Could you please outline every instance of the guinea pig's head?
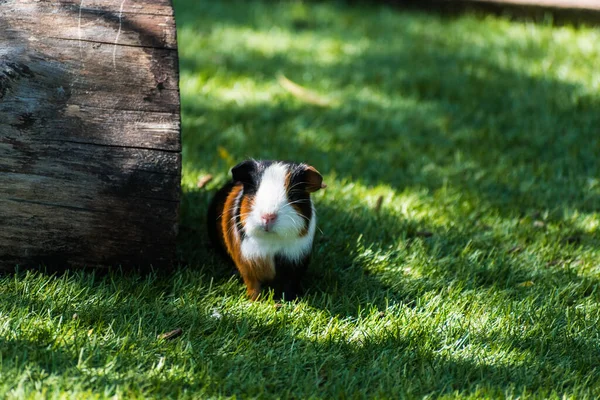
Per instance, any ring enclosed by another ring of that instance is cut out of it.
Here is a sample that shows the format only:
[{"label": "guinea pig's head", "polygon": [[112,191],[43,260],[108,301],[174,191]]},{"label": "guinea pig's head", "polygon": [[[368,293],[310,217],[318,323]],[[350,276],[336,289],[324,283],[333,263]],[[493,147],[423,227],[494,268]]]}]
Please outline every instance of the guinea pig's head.
[{"label": "guinea pig's head", "polygon": [[309,165],[277,161],[265,161],[247,160],[235,166],[232,170],[232,176],[234,181],[242,183],[244,188],[240,204],[240,221],[246,235],[260,237],[272,237],[293,238],[308,234],[311,220],[315,217],[309,194],[325,187],[322,177],[316,169]]}]

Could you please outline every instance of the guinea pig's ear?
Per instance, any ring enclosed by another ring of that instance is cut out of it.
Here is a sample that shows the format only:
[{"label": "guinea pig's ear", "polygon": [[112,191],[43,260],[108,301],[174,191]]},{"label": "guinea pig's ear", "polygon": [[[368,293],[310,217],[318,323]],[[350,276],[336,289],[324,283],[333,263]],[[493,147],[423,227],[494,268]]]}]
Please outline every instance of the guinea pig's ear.
[{"label": "guinea pig's ear", "polygon": [[306,190],[309,192],[314,192],[320,189],[326,188],[327,185],[323,184],[323,179],[321,175],[314,167],[310,166],[306,166],[305,170],[305,174]]},{"label": "guinea pig's ear", "polygon": [[256,162],[253,160],[247,160],[238,164],[231,169],[232,177],[234,181],[242,182],[247,183],[252,183],[252,175],[256,170]]}]

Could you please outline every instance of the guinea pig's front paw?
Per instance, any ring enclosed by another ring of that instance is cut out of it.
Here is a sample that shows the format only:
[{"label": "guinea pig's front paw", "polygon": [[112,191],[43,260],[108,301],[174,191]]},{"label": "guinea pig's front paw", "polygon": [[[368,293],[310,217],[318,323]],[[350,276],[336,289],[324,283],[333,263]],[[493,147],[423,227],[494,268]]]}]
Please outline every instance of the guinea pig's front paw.
[{"label": "guinea pig's front paw", "polygon": [[261,292],[260,285],[259,283],[258,286],[254,286],[252,287],[248,286],[247,289],[247,295],[251,301],[255,301],[257,300]]}]

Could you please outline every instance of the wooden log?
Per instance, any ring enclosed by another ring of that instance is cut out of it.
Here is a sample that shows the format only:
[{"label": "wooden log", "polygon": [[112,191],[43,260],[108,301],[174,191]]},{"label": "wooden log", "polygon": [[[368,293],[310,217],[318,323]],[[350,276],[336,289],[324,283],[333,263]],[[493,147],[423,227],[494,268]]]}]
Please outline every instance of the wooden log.
[{"label": "wooden log", "polygon": [[177,46],[173,8],[169,0],[0,0],[0,270],[11,270],[17,265],[25,267],[43,265],[61,268],[73,266],[108,266],[168,268],[175,263],[175,245],[180,191],[181,155]]}]

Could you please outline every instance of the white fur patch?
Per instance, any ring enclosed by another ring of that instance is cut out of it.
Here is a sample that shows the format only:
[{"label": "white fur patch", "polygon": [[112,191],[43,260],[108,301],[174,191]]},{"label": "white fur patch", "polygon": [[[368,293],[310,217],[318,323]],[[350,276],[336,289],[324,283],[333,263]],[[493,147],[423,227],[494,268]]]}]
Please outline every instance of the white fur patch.
[{"label": "white fur patch", "polygon": [[287,167],[283,164],[275,163],[266,168],[263,173],[262,178],[255,197],[255,211],[259,214],[265,214],[281,212],[283,207],[287,202],[285,182],[288,171]]},{"label": "white fur patch", "polygon": [[[246,238],[242,241],[241,250],[243,257],[250,260],[255,259],[272,259],[276,254],[297,262],[311,250],[313,240],[316,228],[316,216],[314,210],[309,225],[308,233],[300,237],[305,225],[305,217],[298,214],[296,210],[290,205],[287,197],[285,184],[288,171],[286,164],[275,163],[266,168],[256,194],[253,208],[246,220],[245,225]],[[267,233],[264,228],[261,217],[266,214],[277,214],[277,219]]]}]

